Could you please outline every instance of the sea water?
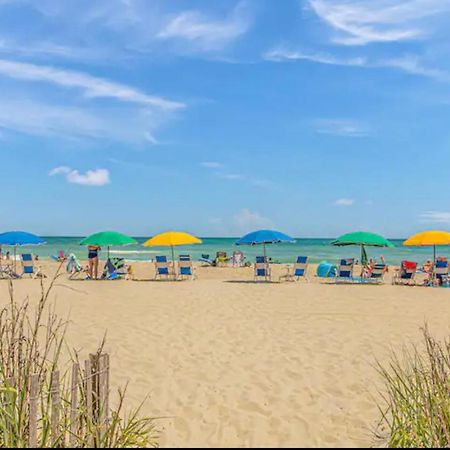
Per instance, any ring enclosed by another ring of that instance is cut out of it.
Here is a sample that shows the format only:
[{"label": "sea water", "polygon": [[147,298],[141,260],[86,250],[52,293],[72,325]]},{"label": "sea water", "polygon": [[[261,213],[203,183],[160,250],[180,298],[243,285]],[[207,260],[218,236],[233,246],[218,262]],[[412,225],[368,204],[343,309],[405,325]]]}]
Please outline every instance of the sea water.
[{"label": "sea water", "polygon": [[[340,258],[360,258],[360,248],[356,246],[344,247],[336,247],[331,245],[332,239],[299,239],[293,244],[281,244],[267,245],[266,250],[268,256],[272,258],[273,262],[284,263],[293,263],[298,256],[308,256],[313,264],[322,261],[337,263]],[[175,249],[175,255],[184,254],[190,254],[194,260],[199,260],[202,255],[208,255],[213,259],[218,251],[225,251],[230,257],[235,250],[242,250],[249,261],[254,261],[255,256],[264,254],[262,246],[251,247],[247,246],[236,247],[235,243],[238,238],[202,238],[203,243],[198,245],[179,247]],[[60,249],[65,253],[74,253],[80,260],[87,259],[87,248],[79,245],[82,238],[78,237],[44,237],[45,245],[18,248],[17,253],[32,253],[44,260],[50,259],[53,255],[57,255]],[[398,265],[403,259],[421,262],[433,258],[433,249],[429,248],[403,247],[403,240],[390,240],[396,246],[392,248],[367,248],[368,257],[378,260],[383,256],[388,264]],[[130,261],[152,261],[156,255],[164,255],[171,256],[171,248],[148,248],[141,245],[149,238],[136,238],[138,245],[110,249],[111,256],[122,257]],[[438,247],[438,255],[450,257],[450,247]],[[101,253],[101,258],[105,259],[108,249],[104,248]],[[13,255],[13,248],[4,246],[2,252],[10,251]]]}]

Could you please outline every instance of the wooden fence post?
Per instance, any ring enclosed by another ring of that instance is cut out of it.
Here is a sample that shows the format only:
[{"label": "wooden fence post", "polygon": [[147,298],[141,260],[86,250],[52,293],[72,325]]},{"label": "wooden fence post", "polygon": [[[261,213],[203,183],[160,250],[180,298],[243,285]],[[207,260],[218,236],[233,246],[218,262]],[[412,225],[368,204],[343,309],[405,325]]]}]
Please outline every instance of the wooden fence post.
[{"label": "wooden fence post", "polygon": [[51,402],[52,406],[51,413],[51,434],[52,446],[58,446],[59,436],[60,407],[60,375],[59,371],[54,371],[51,384]]},{"label": "wooden fence post", "polygon": [[69,441],[70,443],[70,447],[75,447],[77,441],[78,423],[78,394],[79,372],[79,365],[74,362],[72,369],[71,392],[71,403],[70,426],[70,437]]},{"label": "wooden fence post", "polygon": [[37,417],[38,405],[39,383],[39,375],[32,375],[30,378],[30,383],[29,406],[29,448],[37,448]]},{"label": "wooden fence post", "polygon": [[86,417],[87,421],[86,426],[86,431],[88,442],[89,447],[93,447],[94,445],[93,425],[94,421],[93,414],[93,392],[92,385],[93,387],[92,369],[92,365],[91,360],[85,360],[85,372],[86,394]]}]

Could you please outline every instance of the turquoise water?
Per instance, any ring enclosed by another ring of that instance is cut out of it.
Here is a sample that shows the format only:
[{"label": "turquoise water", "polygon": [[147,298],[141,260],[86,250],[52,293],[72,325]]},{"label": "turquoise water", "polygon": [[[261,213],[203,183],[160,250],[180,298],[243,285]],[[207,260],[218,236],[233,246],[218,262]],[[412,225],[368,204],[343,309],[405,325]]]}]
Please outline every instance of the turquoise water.
[{"label": "turquoise water", "polygon": [[[309,256],[312,263],[324,260],[336,263],[340,257],[351,258],[360,258],[359,247],[334,247],[330,245],[331,239],[300,239],[294,244],[283,244],[267,246],[267,253],[275,262],[286,263],[295,261],[297,256]],[[176,255],[190,253],[196,261],[204,254],[208,254],[214,257],[218,251],[225,251],[230,255],[237,249],[241,249],[251,261],[257,255],[262,254],[262,247],[236,247],[234,244],[238,238],[203,238],[203,244],[194,246],[188,246],[176,249]],[[45,237],[46,245],[29,248],[24,247],[19,249],[20,253],[31,252],[45,260],[56,254],[60,248],[65,252],[74,252],[80,260],[88,258],[86,248],[79,246],[80,237]],[[402,246],[403,240],[390,240],[395,244],[395,248],[389,249],[381,249],[371,248],[367,249],[368,256],[376,258],[383,254],[388,264],[399,264],[401,260],[408,259],[420,262],[432,258],[432,248],[410,248]],[[111,249],[111,255],[125,258],[132,261],[148,261],[158,254],[165,254],[170,256],[170,248],[146,248],[141,245],[148,238],[136,238],[140,245]],[[438,251],[438,255],[450,256],[450,247],[441,247]],[[4,247],[2,252],[11,251],[12,249]],[[106,258],[106,248],[100,257]]]}]

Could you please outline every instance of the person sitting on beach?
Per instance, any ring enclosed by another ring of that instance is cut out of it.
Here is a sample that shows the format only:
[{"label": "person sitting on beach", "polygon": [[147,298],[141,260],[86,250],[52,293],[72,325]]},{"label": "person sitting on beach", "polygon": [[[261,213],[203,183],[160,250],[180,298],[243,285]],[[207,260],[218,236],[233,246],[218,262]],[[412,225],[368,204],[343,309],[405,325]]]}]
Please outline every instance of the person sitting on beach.
[{"label": "person sitting on beach", "polygon": [[375,262],[374,259],[371,258],[366,266],[364,267],[363,272],[363,276],[366,277],[371,277],[373,270],[375,266]]},{"label": "person sitting on beach", "polygon": [[101,251],[101,246],[90,245],[92,246],[88,246],[88,250],[89,270],[89,274],[88,278],[98,280],[99,253],[100,249]]},{"label": "person sitting on beach", "polygon": [[11,257],[10,258],[10,253],[11,252],[7,251],[5,256],[5,260],[8,261],[10,261]]}]

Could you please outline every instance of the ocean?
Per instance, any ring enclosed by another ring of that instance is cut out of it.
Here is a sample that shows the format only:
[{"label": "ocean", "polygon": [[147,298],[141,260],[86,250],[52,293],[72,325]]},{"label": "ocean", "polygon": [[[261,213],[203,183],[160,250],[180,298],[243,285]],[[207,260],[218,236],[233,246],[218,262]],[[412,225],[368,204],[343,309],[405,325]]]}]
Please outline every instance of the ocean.
[{"label": "ocean", "polygon": [[[360,251],[358,247],[335,247],[329,244],[333,239],[300,239],[294,244],[280,244],[267,246],[267,255],[271,257],[274,262],[285,263],[294,262],[297,256],[309,256],[312,263],[323,261],[335,263],[341,258],[360,258]],[[249,261],[253,261],[256,256],[262,254],[262,247],[238,247],[234,245],[238,238],[202,238],[203,243],[199,245],[176,248],[176,254],[190,254],[196,261],[204,254],[214,257],[218,251],[225,251],[231,256],[234,250],[239,249],[243,251]],[[81,237],[44,237],[46,244],[34,247],[22,247],[17,251],[21,253],[33,253],[43,260],[50,259],[52,255],[56,255],[60,249],[67,253],[73,253],[80,259],[87,259],[87,249],[79,245]],[[390,240],[396,248],[367,248],[368,257],[378,258],[383,255],[387,263],[397,265],[405,259],[421,262],[432,258],[432,248],[414,248],[402,246],[403,240]],[[142,245],[148,238],[136,238],[139,244],[132,246],[117,248],[111,248],[110,252],[112,256],[123,257],[130,261],[149,261],[159,254],[170,256],[170,248],[146,248]],[[450,247],[440,247],[437,255],[450,256]],[[3,252],[14,251],[4,245]],[[102,250],[101,258],[106,258],[106,249]]]}]

